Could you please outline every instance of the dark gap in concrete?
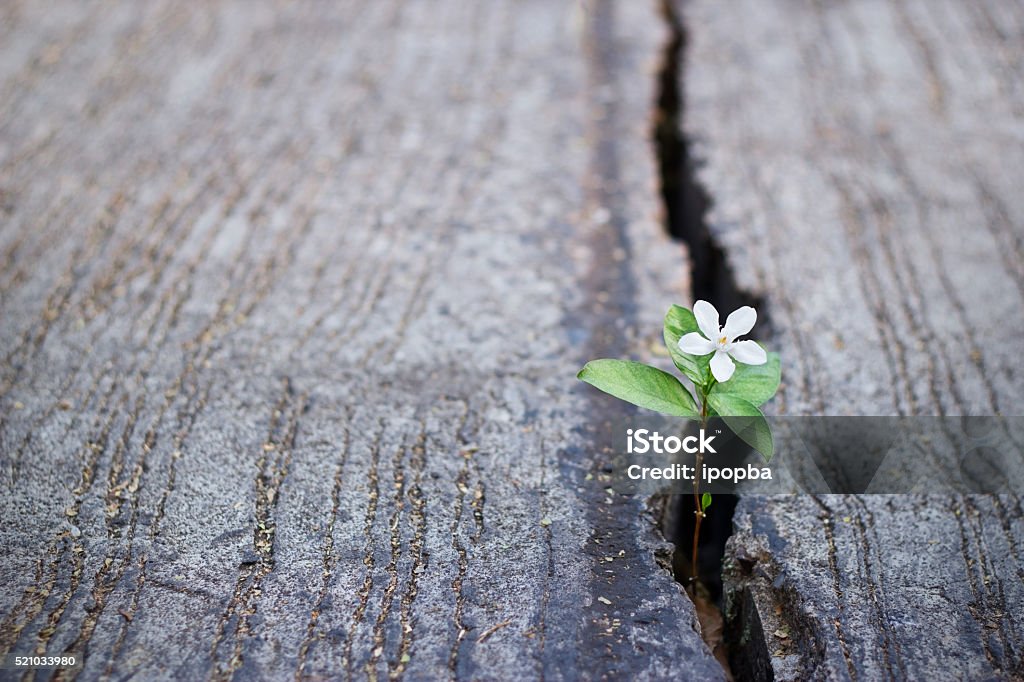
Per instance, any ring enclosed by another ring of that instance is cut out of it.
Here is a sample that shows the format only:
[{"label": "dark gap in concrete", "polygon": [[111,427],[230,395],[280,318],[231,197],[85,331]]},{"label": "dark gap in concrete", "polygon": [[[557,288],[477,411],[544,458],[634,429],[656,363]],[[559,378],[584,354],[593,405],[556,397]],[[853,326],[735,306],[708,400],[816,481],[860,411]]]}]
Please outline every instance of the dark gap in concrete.
[{"label": "dark gap in concrete", "polygon": [[[692,299],[711,301],[724,317],[740,306],[749,305],[758,310],[760,338],[770,335],[771,327],[764,299],[740,287],[735,278],[722,245],[711,231],[707,218],[713,200],[698,179],[699,163],[683,127],[685,100],[682,86],[688,35],[678,9],[684,0],[658,0],[669,35],[663,49],[657,80],[656,110],[651,131],[658,165],[666,233],[686,245]],[[658,516],[661,533],[675,548],[668,562],[676,579],[694,602],[707,643],[729,679],[752,679],[751,652],[741,644],[736,633],[723,626],[723,566],[726,544],[733,532],[733,518],[738,500],[736,495],[716,494],[701,527],[697,584],[690,571],[692,541],[696,517],[693,495],[688,493],[662,493],[649,502]]]},{"label": "dark gap in concrete", "polygon": [[709,229],[706,218],[712,200],[695,176],[699,165],[692,155],[690,142],[684,134],[682,126],[685,104],[680,87],[680,75],[684,66],[687,41],[686,29],[678,15],[672,0],[661,0],[662,13],[670,32],[670,38],[665,47],[658,79],[659,83],[657,105],[653,134],[657,152],[662,196],[664,204],[666,229],[672,237],[686,244],[689,254],[692,293],[695,300],[702,299],[712,302],[723,315],[743,305],[751,305],[759,310],[759,329],[763,335],[769,327],[762,298],[740,288],[736,282],[723,250]]},{"label": "dark gap in concrete", "polygon": [[[740,306],[749,305],[758,309],[760,331],[764,334],[771,329],[762,298],[739,287],[727,260],[725,251],[712,234],[706,220],[711,198],[696,177],[699,166],[692,153],[690,142],[684,134],[682,124],[685,106],[681,83],[688,35],[673,0],[661,0],[661,11],[671,35],[664,48],[658,79],[657,109],[652,133],[657,153],[667,233],[687,246],[693,298],[711,301],[723,316]],[[736,495],[714,495],[713,504],[702,524],[698,555],[700,578],[709,599],[722,608],[722,565],[726,543],[732,532],[732,519],[737,501]],[[673,542],[676,548],[673,563],[677,580],[684,585],[690,585],[689,556],[695,519],[692,495],[672,494],[663,499],[662,530],[667,540]]]}]

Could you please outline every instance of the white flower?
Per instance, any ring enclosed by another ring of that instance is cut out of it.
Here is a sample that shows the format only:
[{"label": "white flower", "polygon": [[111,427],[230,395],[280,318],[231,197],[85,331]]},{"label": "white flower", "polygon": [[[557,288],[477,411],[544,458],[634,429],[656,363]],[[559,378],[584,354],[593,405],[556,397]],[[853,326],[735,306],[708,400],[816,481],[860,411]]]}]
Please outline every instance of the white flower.
[{"label": "white flower", "polygon": [[756,311],[750,306],[741,307],[728,316],[724,328],[719,327],[719,312],[708,301],[698,300],[692,308],[700,333],[692,332],[685,335],[678,341],[678,347],[682,352],[693,355],[706,355],[714,351],[715,354],[710,363],[711,373],[718,382],[724,382],[730,379],[736,369],[733,359],[747,365],[760,365],[767,362],[766,352],[754,341],[736,341],[737,337],[747,334],[756,323]]}]

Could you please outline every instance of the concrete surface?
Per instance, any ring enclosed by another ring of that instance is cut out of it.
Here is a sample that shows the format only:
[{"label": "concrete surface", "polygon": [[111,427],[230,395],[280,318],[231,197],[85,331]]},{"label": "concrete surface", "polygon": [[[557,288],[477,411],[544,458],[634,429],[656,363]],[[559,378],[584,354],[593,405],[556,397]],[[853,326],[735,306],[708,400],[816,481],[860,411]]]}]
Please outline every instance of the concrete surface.
[{"label": "concrete surface", "polygon": [[[685,126],[698,164],[697,177],[713,202],[706,223],[728,257],[738,288],[765,297],[784,371],[783,390],[769,409],[784,414],[965,415],[1019,415],[1024,389],[1019,340],[1024,334],[1024,194],[1024,93],[1021,89],[1024,15],[1019,5],[1002,2],[881,2],[806,3],[752,0],[729,3],[694,0],[683,11],[689,40],[683,81]],[[782,679],[1017,679],[1024,675],[1024,563],[1024,522],[1019,495],[955,496],[937,490],[918,496],[742,498],[726,560],[733,629],[746,673]]]},{"label": "concrete surface", "polygon": [[116,2],[4,3],[0,25],[0,353],[0,469],[4,490],[0,500],[0,652],[85,652],[84,669],[57,678],[216,679],[436,679],[721,678],[723,673],[699,638],[693,607],[663,565],[666,552],[641,501],[604,490],[601,420],[622,409],[575,382],[576,370],[593,356],[630,353],[657,340],[666,303],[684,299],[682,249],[663,236],[649,133],[663,22],[645,3],[292,2]]}]

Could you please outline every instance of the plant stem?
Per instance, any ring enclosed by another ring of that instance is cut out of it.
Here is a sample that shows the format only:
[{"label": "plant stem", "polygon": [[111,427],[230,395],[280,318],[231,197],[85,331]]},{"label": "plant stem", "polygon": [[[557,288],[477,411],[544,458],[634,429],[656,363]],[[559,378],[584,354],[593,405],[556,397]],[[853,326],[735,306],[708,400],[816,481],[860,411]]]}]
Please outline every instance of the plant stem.
[{"label": "plant stem", "polygon": [[[696,596],[696,586],[699,581],[698,564],[698,547],[701,523],[705,515],[702,507],[699,488],[702,472],[703,461],[702,452],[698,449],[695,458],[695,466],[693,484],[693,491],[695,510],[695,521],[692,544],[691,561],[691,576],[690,581],[693,588],[693,595]],[[707,423],[706,392],[702,397],[700,429],[705,430]]]}]

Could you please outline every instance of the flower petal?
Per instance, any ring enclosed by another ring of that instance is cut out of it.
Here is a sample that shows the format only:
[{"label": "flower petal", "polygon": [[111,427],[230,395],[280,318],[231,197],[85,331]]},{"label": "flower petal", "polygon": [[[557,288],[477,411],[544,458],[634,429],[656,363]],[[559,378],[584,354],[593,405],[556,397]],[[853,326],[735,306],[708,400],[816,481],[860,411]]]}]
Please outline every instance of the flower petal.
[{"label": "flower petal", "polygon": [[753,341],[744,341],[734,342],[731,346],[729,353],[734,359],[742,363],[750,365],[759,365],[767,363],[767,356],[765,351],[760,345]]},{"label": "flower petal", "polygon": [[735,371],[735,365],[726,352],[718,349],[710,362],[711,373],[718,382],[721,383],[729,380]]},{"label": "flower petal", "polygon": [[731,341],[750,332],[756,321],[757,317],[756,310],[749,306],[743,306],[730,314],[723,329],[723,334]]},{"label": "flower petal", "polygon": [[715,350],[716,347],[714,343],[705,338],[700,333],[692,332],[685,335],[679,340],[678,345],[679,350],[685,353],[699,356],[708,354]]},{"label": "flower petal", "polygon": [[693,307],[693,311],[698,327],[707,339],[716,342],[720,334],[719,319],[719,314],[713,305],[706,301],[702,300],[698,300]]}]

